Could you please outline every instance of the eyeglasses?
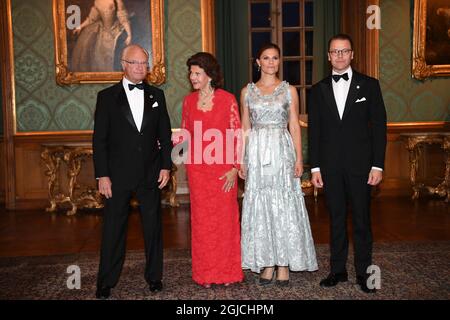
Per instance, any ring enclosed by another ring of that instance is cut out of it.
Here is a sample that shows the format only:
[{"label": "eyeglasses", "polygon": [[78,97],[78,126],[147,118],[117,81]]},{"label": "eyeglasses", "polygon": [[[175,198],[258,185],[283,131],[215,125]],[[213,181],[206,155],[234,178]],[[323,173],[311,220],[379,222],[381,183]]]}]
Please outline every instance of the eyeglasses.
[{"label": "eyeglasses", "polygon": [[340,50],[336,49],[334,50],[330,50],[329,53],[333,56],[339,56],[341,54],[344,56],[348,56],[352,50],[353,49],[342,49]]},{"label": "eyeglasses", "polygon": [[149,63],[145,61],[133,61],[135,60],[130,61],[122,59],[121,61],[123,61],[133,66],[144,66],[149,67]]}]

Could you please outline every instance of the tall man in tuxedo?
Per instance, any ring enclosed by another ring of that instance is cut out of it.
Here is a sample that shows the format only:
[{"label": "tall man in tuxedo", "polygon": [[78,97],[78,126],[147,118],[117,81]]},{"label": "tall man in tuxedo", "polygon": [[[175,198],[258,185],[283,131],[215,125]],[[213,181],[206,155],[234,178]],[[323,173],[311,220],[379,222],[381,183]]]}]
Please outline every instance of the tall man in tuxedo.
[{"label": "tall man in tuxedo", "polygon": [[148,69],[148,52],[138,45],[130,45],[123,50],[121,60],[124,76],[121,82],[99,92],[96,105],[93,144],[95,174],[98,180],[99,192],[106,197],[103,226],[100,263],[97,284],[96,298],[104,299],[110,297],[110,291],[118,281],[125,258],[127,227],[130,197],[134,191],[139,202],[144,235],[146,264],[145,277],[151,292],[162,291],[163,246],[160,201],[160,190],[169,182],[171,165],[171,127],[163,91],[144,82]]},{"label": "tall man in tuxedo", "polygon": [[375,79],[359,73],[352,69],[350,65],[353,58],[353,46],[351,38],[343,33],[330,38],[329,45],[328,58],[332,66],[332,74],[312,87],[309,113],[309,154],[312,170],[312,183],[319,188],[323,187],[331,222],[330,249],[331,256],[330,261],[331,273],[319,283],[323,287],[332,287],[348,280],[346,265],[348,250],[347,223],[347,202],[351,205],[354,249],[354,260],[357,283],[365,293],[373,293],[376,289],[367,287],[367,269],[372,263],[372,237],[370,217],[370,201],[371,187],[381,183],[384,164],[386,141],[386,113],[379,82]]}]

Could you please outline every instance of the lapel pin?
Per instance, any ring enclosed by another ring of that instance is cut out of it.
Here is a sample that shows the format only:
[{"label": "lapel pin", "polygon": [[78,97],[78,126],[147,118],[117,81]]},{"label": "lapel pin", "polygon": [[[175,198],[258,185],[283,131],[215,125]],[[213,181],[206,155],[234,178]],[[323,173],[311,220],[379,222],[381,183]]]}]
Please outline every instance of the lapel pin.
[{"label": "lapel pin", "polygon": [[153,95],[148,96],[152,99],[153,97]]},{"label": "lapel pin", "polygon": [[358,89],[361,87],[358,85],[355,87]]}]

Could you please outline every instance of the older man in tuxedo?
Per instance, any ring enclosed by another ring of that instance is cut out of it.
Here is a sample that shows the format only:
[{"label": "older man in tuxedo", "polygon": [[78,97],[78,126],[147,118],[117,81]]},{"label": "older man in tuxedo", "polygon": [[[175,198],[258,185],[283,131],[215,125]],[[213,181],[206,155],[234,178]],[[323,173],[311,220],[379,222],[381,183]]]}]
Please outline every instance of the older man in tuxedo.
[{"label": "older man in tuxedo", "polygon": [[99,192],[107,198],[104,213],[100,263],[98,275],[96,297],[100,299],[109,298],[111,289],[118,281],[125,258],[127,225],[131,194],[135,193],[139,203],[144,236],[146,261],[145,278],[152,293],[162,290],[163,249],[160,204],[160,190],[169,182],[171,165],[171,127],[163,91],[144,82],[148,69],[149,55],[146,50],[137,45],[129,45],[122,52],[121,60],[124,76],[121,82],[99,92],[96,105],[93,144],[95,174],[98,180]]},{"label": "older man in tuxedo", "polygon": [[328,56],[332,66],[332,74],[312,87],[309,111],[309,153],[312,171],[312,183],[319,188],[323,187],[331,222],[330,250],[331,254],[330,263],[331,273],[319,283],[323,287],[332,287],[348,279],[346,264],[348,252],[347,221],[347,201],[351,204],[354,250],[354,260],[357,283],[363,292],[372,293],[376,290],[367,284],[367,269],[372,263],[372,237],[370,217],[370,201],[371,187],[381,183],[384,164],[386,141],[386,112],[378,80],[357,72],[350,67],[353,56],[353,47],[351,38],[343,33],[330,38]]}]

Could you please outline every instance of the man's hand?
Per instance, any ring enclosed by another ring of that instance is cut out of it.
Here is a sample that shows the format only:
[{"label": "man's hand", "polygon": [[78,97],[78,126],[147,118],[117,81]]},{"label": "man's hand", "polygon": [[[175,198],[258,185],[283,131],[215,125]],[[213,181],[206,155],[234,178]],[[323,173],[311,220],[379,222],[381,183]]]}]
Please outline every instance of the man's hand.
[{"label": "man's hand", "polygon": [[367,183],[370,185],[375,186],[379,184],[382,180],[382,171],[374,169],[371,169]]},{"label": "man's hand", "polygon": [[322,188],[323,186],[323,182],[320,171],[316,172],[313,172],[312,174],[311,181],[313,185],[317,188]]},{"label": "man's hand", "polygon": [[112,198],[112,188],[111,190],[112,183],[109,177],[100,177],[98,180],[98,187],[100,194],[104,195],[107,199]]},{"label": "man's hand", "polygon": [[160,182],[159,186],[157,187],[160,189],[164,188],[170,179],[170,170],[164,169],[163,168],[160,172],[158,182]]}]

